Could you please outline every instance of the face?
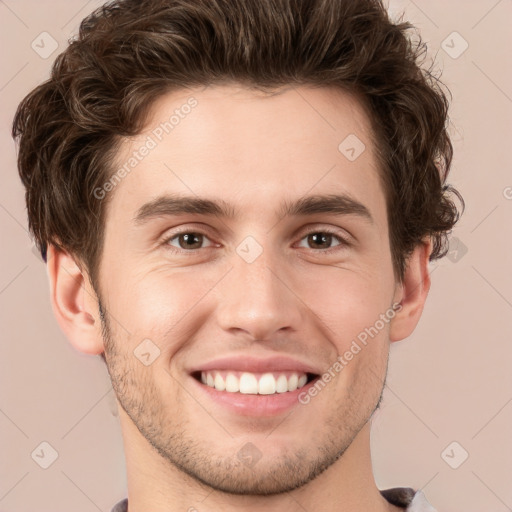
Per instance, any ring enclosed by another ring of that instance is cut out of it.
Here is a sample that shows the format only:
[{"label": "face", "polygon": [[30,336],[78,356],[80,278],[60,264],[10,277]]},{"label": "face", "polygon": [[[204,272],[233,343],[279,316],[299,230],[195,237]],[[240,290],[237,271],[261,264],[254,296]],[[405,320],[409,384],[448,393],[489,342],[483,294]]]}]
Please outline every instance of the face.
[{"label": "face", "polygon": [[156,102],[145,132],[125,142],[116,161],[116,170],[127,164],[114,188],[108,207],[100,275],[100,296],[105,315],[105,354],[115,393],[126,417],[165,462],[216,489],[232,493],[267,494],[287,491],[309,482],[338,459],[369,420],[381,397],[389,353],[389,329],[395,286],[389,242],[385,197],[379,178],[368,118],[354,98],[335,89],[289,88],[271,96],[228,85],[170,93]]}]

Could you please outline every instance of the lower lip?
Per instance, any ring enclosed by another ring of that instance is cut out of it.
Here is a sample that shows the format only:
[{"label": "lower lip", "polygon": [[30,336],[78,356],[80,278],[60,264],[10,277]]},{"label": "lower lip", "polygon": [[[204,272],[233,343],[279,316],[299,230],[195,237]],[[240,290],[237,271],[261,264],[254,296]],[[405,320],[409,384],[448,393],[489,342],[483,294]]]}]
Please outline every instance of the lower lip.
[{"label": "lower lip", "polygon": [[268,417],[281,414],[293,408],[294,406],[301,405],[298,398],[301,393],[307,392],[310,387],[314,385],[317,379],[312,380],[302,387],[294,391],[268,395],[235,393],[217,390],[200,382],[192,376],[189,376],[194,382],[210,399],[231,411],[241,415],[248,416]]}]

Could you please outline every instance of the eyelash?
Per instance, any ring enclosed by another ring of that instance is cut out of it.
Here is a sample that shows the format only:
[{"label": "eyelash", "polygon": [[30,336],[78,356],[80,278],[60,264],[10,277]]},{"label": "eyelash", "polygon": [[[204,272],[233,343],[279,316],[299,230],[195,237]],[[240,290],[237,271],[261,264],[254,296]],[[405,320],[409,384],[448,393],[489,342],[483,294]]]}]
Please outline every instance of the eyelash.
[{"label": "eyelash", "polygon": [[[334,251],[339,250],[345,247],[350,247],[351,243],[346,239],[330,229],[317,229],[304,233],[300,240],[300,241],[312,234],[327,234],[337,239],[340,244],[327,249],[310,249],[311,251],[318,252],[325,254],[329,254]],[[190,253],[194,253],[199,250],[211,248],[211,246],[206,248],[192,249],[188,250],[174,247],[170,245],[170,242],[182,235],[190,234],[201,235],[209,239],[207,234],[200,230],[186,230],[166,237],[161,243],[161,245],[166,246],[172,252],[177,254]]]}]

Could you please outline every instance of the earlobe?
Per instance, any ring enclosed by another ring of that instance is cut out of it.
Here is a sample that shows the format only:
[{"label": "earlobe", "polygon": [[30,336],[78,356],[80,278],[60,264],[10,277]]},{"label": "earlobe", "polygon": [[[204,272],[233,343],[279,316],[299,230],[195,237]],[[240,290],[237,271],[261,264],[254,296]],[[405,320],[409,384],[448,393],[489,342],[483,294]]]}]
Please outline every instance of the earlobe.
[{"label": "earlobe", "polygon": [[94,291],[72,256],[65,251],[60,250],[53,246],[48,246],[48,258],[47,269],[49,280],[52,309],[62,331],[73,346],[81,352],[94,355],[102,353],[104,349],[101,334],[100,320],[97,309],[94,305],[97,301]]},{"label": "earlobe", "polygon": [[402,304],[390,324],[390,331],[389,333],[390,341],[400,341],[411,335],[418,323],[422,313],[430,287],[431,283],[428,265],[429,263],[429,257],[432,251],[432,242],[430,238],[416,247],[408,260],[403,282],[397,286],[393,302]]}]

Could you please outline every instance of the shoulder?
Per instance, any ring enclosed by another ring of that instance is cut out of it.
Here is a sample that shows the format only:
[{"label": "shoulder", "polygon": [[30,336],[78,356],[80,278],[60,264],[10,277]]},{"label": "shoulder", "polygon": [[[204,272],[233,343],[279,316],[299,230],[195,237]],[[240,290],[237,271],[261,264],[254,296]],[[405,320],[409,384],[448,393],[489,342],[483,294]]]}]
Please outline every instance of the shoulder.
[{"label": "shoulder", "polygon": [[127,512],[128,506],[128,499],[126,498],[119,502],[112,508],[111,512]]},{"label": "shoulder", "polygon": [[424,494],[421,490],[415,490],[409,487],[398,487],[382,490],[380,490],[381,495],[390,503],[396,506],[401,507],[407,512],[437,512],[435,508],[428,502]]}]

